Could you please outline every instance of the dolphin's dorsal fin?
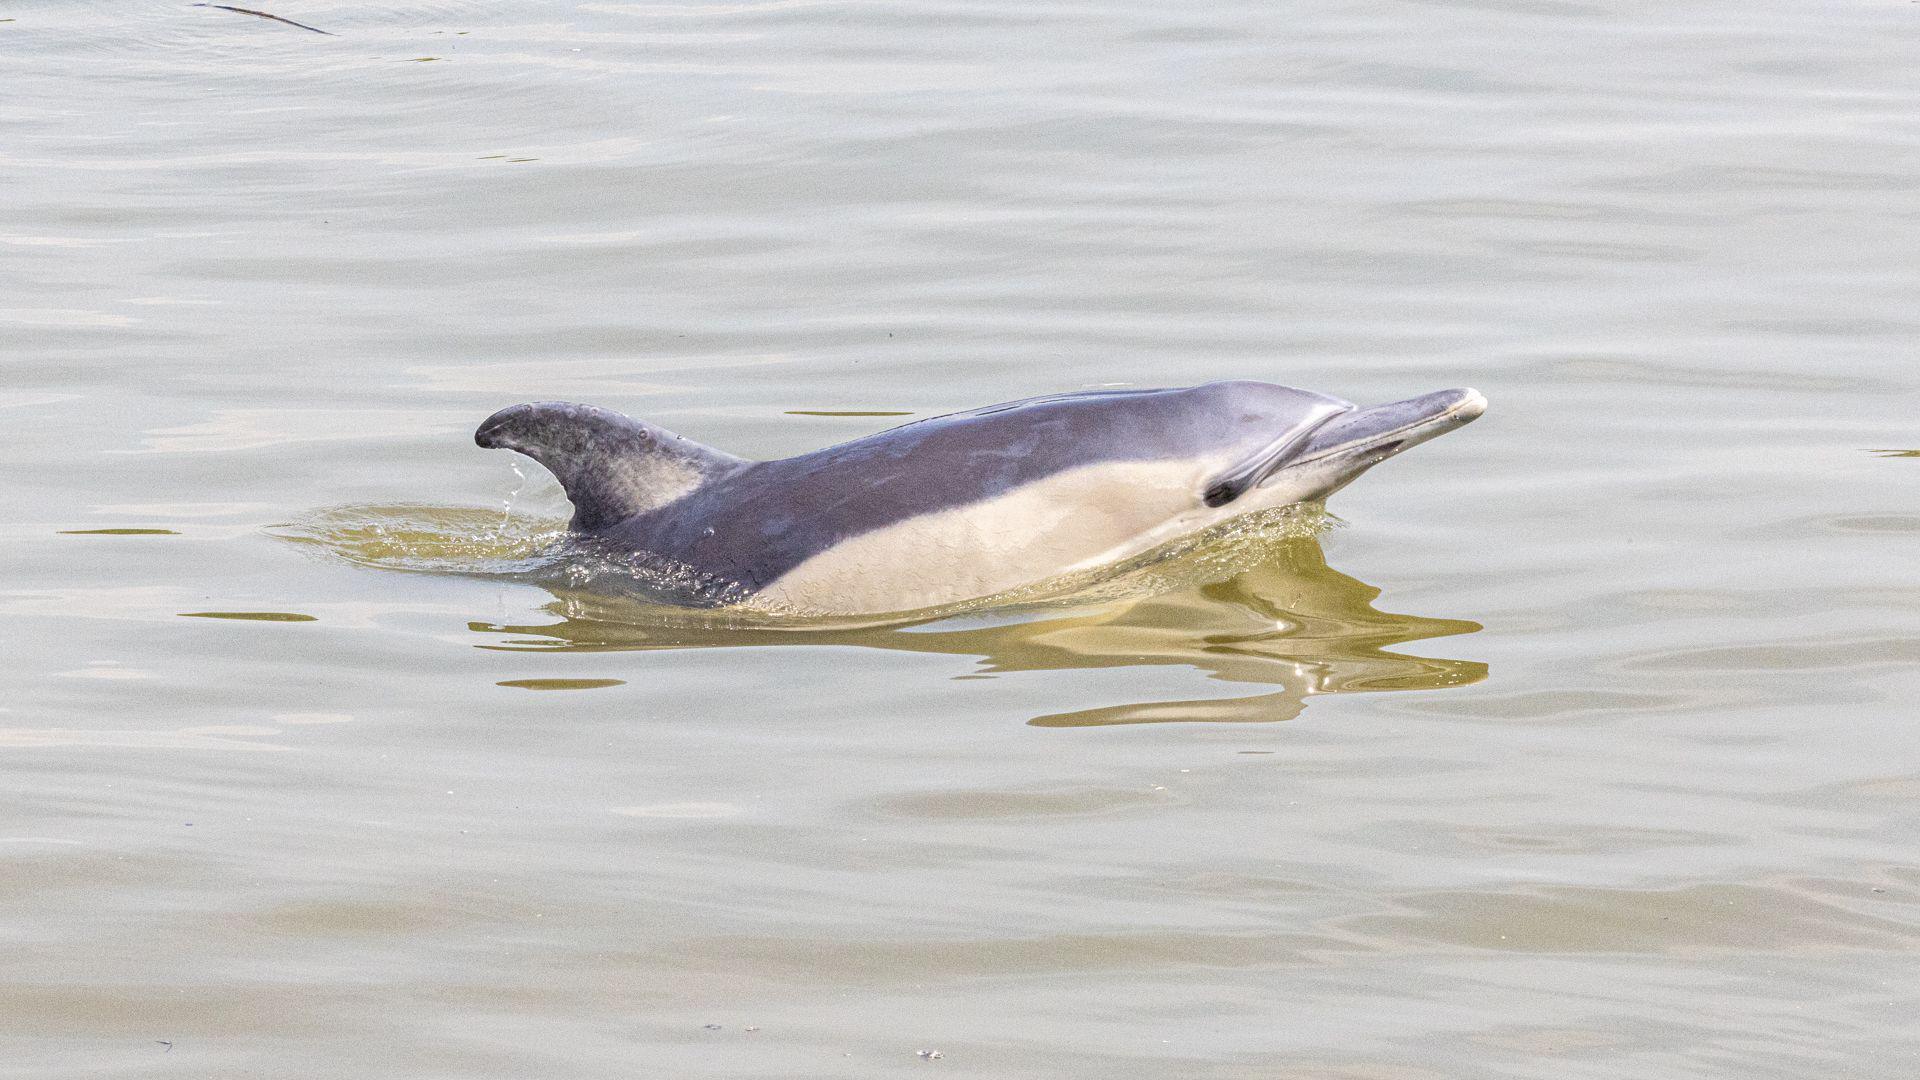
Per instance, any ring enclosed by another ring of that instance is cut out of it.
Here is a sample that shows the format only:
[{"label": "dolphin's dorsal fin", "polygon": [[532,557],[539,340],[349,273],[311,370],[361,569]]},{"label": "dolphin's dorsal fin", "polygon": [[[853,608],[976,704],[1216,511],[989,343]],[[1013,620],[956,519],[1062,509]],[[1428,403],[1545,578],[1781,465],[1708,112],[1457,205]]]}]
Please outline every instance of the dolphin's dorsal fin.
[{"label": "dolphin's dorsal fin", "polygon": [[1277,432],[1273,440],[1249,456],[1231,465],[1208,480],[1201,495],[1204,505],[1215,508],[1229,504],[1259,485],[1294,458],[1316,431],[1337,417],[1354,410],[1353,404],[1331,398],[1324,398],[1305,409],[1284,431]]},{"label": "dolphin's dorsal fin", "polygon": [[511,406],[492,415],[476,430],[475,441],[480,447],[513,449],[535,459],[557,477],[576,510],[571,525],[577,531],[600,531],[638,514],[672,503],[715,479],[743,468],[747,462],[659,427],[602,408],[567,402],[540,402]]}]

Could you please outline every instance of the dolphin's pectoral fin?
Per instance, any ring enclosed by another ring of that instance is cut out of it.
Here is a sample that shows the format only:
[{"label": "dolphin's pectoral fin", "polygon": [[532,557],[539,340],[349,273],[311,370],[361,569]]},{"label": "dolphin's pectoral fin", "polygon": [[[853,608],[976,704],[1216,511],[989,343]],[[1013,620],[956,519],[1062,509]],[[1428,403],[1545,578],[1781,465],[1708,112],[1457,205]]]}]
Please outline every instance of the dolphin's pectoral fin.
[{"label": "dolphin's pectoral fin", "polygon": [[572,526],[579,531],[598,531],[643,512],[671,503],[718,477],[742,468],[746,462],[666,430],[609,410],[567,402],[540,402],[513,406],[493,414],[475,432],[475,442],[483,448],[510,448],[537,460],[558,478],[575,510]]},{"label": "dolphin's pectoral fin", "polygon": [[1202,493],[1202,501],[1210,508],[1225,506],[1258,486],[1295,457],[1315,432],[1336,418],[1354,410],[1351,404],[1328,399],[1310,409],[1276,439],[1252,455],[1236,463],[1210,479]]}]

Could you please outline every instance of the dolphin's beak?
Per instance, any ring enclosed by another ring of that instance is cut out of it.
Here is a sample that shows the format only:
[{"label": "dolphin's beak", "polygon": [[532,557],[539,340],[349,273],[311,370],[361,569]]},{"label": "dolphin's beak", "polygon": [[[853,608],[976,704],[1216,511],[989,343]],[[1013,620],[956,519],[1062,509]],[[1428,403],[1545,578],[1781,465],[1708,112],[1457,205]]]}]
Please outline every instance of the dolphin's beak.
[{"label": "dolphin's beak", "polygon": [[1288,469],[1312,466],[1335,474],[1334,491],[1374,465],[1410,447],[1467,424],[1485,413],[1487,398],[1472,388],[1455,388],[1342,414],[1315,431]]}]

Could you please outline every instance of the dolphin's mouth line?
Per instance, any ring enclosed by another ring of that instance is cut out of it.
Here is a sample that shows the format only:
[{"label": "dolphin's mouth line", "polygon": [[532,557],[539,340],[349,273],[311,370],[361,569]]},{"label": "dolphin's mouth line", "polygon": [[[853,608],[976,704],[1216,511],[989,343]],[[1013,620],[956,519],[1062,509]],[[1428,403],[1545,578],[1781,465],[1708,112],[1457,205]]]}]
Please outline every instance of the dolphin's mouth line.
[{"label": "dolphin's mouth line", "polygon": [[1373,433],[1314,453],[1289,463],[1288,468],[1305,465],[1353,452],[1357,449],[1369,449],[1381,447],[1407,433],[1435,423],[1444,421],[1477,404],[1484,409],[1484,398],[1476,395],[1463,398],[1439,412],[1417,418],[1385,431]]}]

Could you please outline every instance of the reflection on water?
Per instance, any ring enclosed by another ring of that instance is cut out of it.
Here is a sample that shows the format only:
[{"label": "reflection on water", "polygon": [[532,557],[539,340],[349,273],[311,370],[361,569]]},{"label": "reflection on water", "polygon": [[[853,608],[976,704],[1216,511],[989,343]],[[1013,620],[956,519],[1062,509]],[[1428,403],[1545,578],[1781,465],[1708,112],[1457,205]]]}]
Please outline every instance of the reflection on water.
[{"label": "reflection on water", "polygon": [[1057,727],[1183,721],[1278,721],[1297,716],[1311,694],[1433,689],[1475,683],[1487,677],[1486,665],[1477,661],[1429,658],[1389,651],[1404,642],[1477,632],[1479,623],[1382,612],[1372,605],[1380,590],[1330,568],[1316,537],[1295,535],[1261,549],[1259,561],[1229,576],[1154,594],[1065,608],[1054,606],[1003,613],[993,621],[952,619],[893,627],[787,627],[693,624],[667,617],[660,607],[594,593],[548,587],[557,599],[545,606],[557,621],[539,625],[502,625],[476,620],[469,629],[504,638],[480,647],[504,650],[641,650],[825,644],[980,657],[982,673],[1184,665],[1224,681],[1263,687],[1262,693],[1213,699],[1132,702],[1035,717],[1032,724]]},{"label": "reflection on water", "polygon": [[[659,602],[647,576],[568,543],[563,525],[545,518],[458,507],[350,506],[325,510],[273,531],[280,536],[369,568],[477,576],[540,586],[556,598],[545,606],[557,621],[537,626],[470,621],[469,629],[496,637],[480,648],[507,651],[632,651],[820,644],[979,657],[981,676],[1027,671],[1176,666],[1194,669],[1222,681],[1261,687],[1262,693],[1207,699],[1140,701],[1037,716],[1032,724],[1055,727],[1185,721],[1283,721],[1299,714],[1307,697],[1318,694],[1446,688],[1482,681],[1488,668],[1478,661],[1421,657],[1390,651],[1393,645],[1481,630],[1478,622],[1383,612],[1372,605],[1381,590],[1328,567],[1318,536],[1330,520],[1317,506],[1245,518],[1212,533],[1184,540],[1107,570],[937,612],[922,612],[888,622],[788,616],[739,608],[691,609]],[[550,680],[502,684],[550,688]]]},{"label": "reflection on water", "polygon": [[601,689],[624,685],[624,680],[608,678],[529,678],[498,681],[496,685],[513,688],[536,690],[572,690]]},{"label": "reflection on water", "polygon": [[183,617],[245,621],[288,622],[312,622],[317,621],[316,617],[301,613],[266,611],[202,611],[178,613]]}]

